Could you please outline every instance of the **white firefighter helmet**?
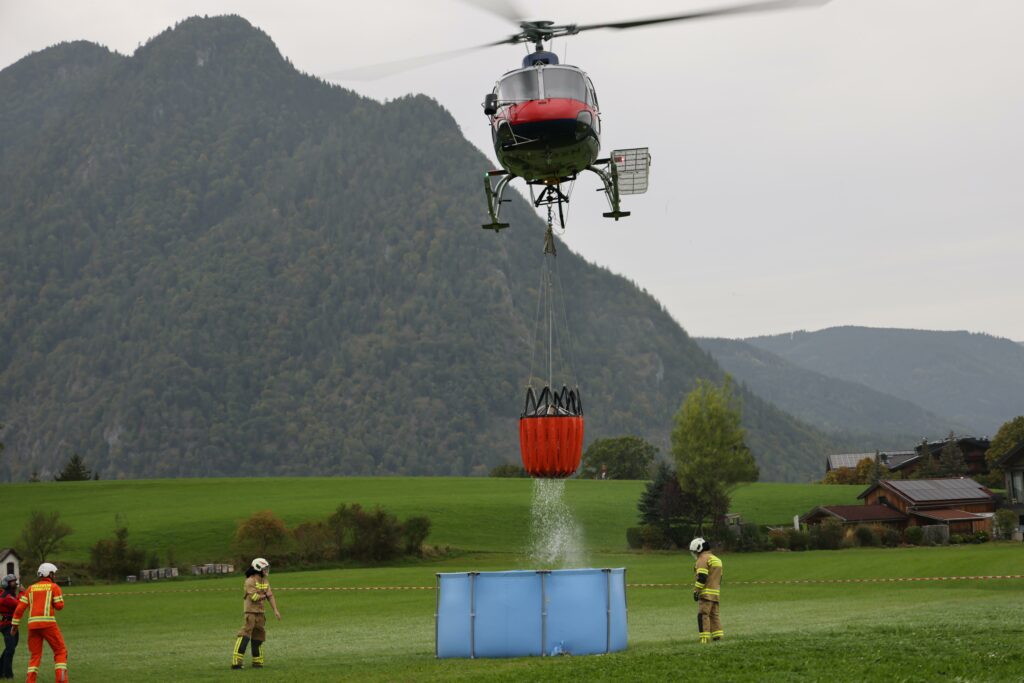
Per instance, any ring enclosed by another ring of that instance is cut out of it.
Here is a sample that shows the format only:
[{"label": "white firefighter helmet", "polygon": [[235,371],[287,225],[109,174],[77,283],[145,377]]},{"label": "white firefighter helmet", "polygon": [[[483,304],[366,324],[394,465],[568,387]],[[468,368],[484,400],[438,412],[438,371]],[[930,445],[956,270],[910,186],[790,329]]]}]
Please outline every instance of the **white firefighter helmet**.
[{"label": "white firefighter helmet", "polygon": [[39,567],[37,571],[37,575],[44,578],[50,576],[58,571],[58,567],[50,562],[43,562]]},{"label": "white firefighter helmet", "polygon": [[261,572],[268,568],[270,565],[269,561],[262,557],[258,557],[253,560],[251,564],[252,569],[258,572]]},{"label": "white firefighter helmet", "polygon": [[710,545],[703,537],[697,537],[692,540],[689,546],[689,549],[692,554],[696,555],[708,549]]}]

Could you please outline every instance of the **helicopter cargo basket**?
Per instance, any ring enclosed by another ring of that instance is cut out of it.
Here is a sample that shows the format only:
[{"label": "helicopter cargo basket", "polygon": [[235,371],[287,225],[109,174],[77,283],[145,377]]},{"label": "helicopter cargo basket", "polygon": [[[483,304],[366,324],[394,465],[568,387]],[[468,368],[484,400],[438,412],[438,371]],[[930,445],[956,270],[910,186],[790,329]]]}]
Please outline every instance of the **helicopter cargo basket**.
[{"label": "helicopter cargo basket", "polygon": [[610,158],[614,163],[618,178],[618,194],[623,195],[641,194],[646,192],[648,188],[649,169],[651,161],[649,149],[645,147],[615,150],[611,153]]}]

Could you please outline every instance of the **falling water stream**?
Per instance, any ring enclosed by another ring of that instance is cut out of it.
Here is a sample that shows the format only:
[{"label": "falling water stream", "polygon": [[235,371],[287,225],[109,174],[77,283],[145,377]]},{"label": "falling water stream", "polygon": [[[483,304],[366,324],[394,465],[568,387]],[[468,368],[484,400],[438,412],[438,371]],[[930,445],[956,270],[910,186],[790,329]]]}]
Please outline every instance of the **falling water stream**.
[{"label": "falling water stream", "polygon": [[539,568],[567,568],[586,567],[588,561],[584,548],[583,530],[565,501],[565,479],[533,479],[531,514],[531,527],[528,552],[531,562]]}]

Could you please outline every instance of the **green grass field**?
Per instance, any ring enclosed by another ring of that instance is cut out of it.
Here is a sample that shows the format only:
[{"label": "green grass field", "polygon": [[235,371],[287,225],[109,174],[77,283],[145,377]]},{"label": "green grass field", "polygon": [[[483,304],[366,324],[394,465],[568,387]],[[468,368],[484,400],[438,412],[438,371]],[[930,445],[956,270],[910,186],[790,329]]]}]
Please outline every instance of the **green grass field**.
[{"label": "green grass field", "polygon": [[[130,542],[157,553],[163,561],[171,548],[179,565],[230,560],[229,544],[238,521],[259,510],[269,509],[290,525],[326,517],[341,503],[361,503],[365,508],[380,505],[401,518],[426,514],[434,523],[428,543],[475,551],[514,552],[525,545],[528,532],[532,485],[530,480],[479,478],[303,478],[197,479],[16,484],[4,486],[9,521],[0,532],[0,547],[12,546],[31,509],[58,510],[73,529],[63,559],[86,562],[90,545],[112,534],[117,514],[128,524]],[[637,481],[567,480],[566,497],[585,530],[587,547],[599,551],[624,551],[626,528],[637,524],[636,504],[645,483]],[[808,512],[814,505],[855,503],[863,487],[804,484],[754,484],[737,489],[732,508],[746,520],[770,525],[790,523],[794,514]]]},{"label": "green grass field", "polygon": [[[180,555],[217,552],[234,521],[257,509],[271,508],[290,523],[323,516],[341,500],[383,505],[401,516],[428,513],[439,537],[429,541],[461,547],[466,553],[440,562],[271,574],[285,619],[270,623],[266,670],[228,671],[230,646],[240,622],[240,577],[188,580],[153,584],[71,587],[60,620],[71,654],[70,669],[75,681],[435,681],[466,680],[609,681],[694,679],[724,681],[1020,681],[1024,675],[1024,579],[892,582],[888,579],[1024,573],[1024,548],[1021,544],[721,555],[725,564],[722,616],[727,639],[712,645],[697,644],[690,587],[692,559],[680,553],[634,553],[623,551],[622,533],[632,523],[639,482],[568,482],[568,497],[586,530],[592,566],[627,566],[627,583],[674,584],[666,587],[629,587],[629,649],[612,655],[501,660],[436,660],[433,656],[433,590],[326,590],[377,587],[431,587],[436,571],[497,570],[524,566],[518,549],[525,540],[530,481],[434,479],[308,480],[256,479],[9,486],[17,511],[56,504],[81,538],[72,552],[82,554],[90,539],[109,534],[114,512],[126,512],[135,542],[157,540],[170,533]],[[792,485],[755,485],[739,491],[734,508],[752,520],[781,521],[818,503],[852,502],[860,489]],[[23,640],[14,666],[23,676],[28,652]],[[875,580],[834,584],[835,579]],[[41,674],[53,675],[45,658]]]}]

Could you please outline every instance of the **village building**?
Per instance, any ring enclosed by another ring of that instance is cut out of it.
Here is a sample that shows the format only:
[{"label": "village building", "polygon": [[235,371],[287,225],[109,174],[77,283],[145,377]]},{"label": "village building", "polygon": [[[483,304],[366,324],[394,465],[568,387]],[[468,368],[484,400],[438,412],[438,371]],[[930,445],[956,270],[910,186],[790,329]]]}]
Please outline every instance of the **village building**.
[{"label": "village building", "polygon": [[0,576],[14,575],[21,578],[20,564],[21,558],[16,551],[11,548],[0,549],[0,570],[2,573]]},{"label": "village building", "polygon": [[881,480],[858,496],[867,505],[885,505],[908,515],[907,526],[948,525],[950,533],[971,533],[982,531],[991,533],[996,501],[991,491],[969,478],[898,480]]},{"label": "village building", "polygon": [[860,524],[877,524],[902,529],[906,527],[908,519],[907,515],[886,505],[835,505],[831,506],[818,506],[800,518],[801,523],[813,525],[819,524],[827,518],[832,517],[838,519],[845,526],[852,526]]},{"label": "village building", "polygon": [[[876,461],[876,452],[866,452],[864,453],[855,453],[833,454],[828,455],[826,461],[826,473],[840,468],[855,469],[860,462],[866,458]],[[883,466],[889,469],[893,469],[893,464],[901,464],[908,460],[917,456],[916,451],[878,451],[877,456]]]},{"label": "village building", "polygon": [[818,524],[828,517],[838,518],[844,525],[879,524],[902,530],[910,526],[923,526],[940,525],[948,527],[950,533],[966,534],[981,531],[991,532],[996,501],[991,491],[971,479],[955,478],[956,479],[882,480],[872,485],[857,497],[865,501],[863,505],[818,506],[800,518],[802,523]]},{"label": "village building", "polygon": [[[964,436],[956,439],[956,443],[963,455],[967,476],[983,475],[989,472],[988,464],[985,455],[990,445],[989,439]],[[932,441],[918,445],[909,457],[899,460],[888,466],[889,470],[893,472],[899,472],[905,478],[909,477],[923,462],[922,458],[926,455],[934,460],[938,460],[942,450],[947,444],[949,440]]]}]

